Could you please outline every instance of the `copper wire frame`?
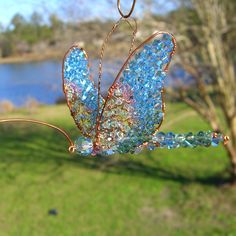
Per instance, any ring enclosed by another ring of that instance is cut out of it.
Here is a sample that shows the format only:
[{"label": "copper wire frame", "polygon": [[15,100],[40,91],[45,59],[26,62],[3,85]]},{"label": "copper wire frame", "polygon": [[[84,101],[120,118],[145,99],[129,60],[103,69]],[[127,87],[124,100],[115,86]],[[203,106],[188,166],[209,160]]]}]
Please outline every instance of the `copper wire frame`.
[{"label": "copper wire frame", "polygon": [[133,0],[132,5],[130,11],[126,14],[123,13],[121,9],[121,7],[120,0],[117,0],[117,7],[119,12],[121,16],[121,17],[125,18],[129,18],[132,14],[134,10],[136,2],[136,0]]},{"label": "copper wire frame", "polygon": [[17,122],[32,123],[42,125],[53,129],[58,131],[59,132],[64,135],[64,137],[68,140],[69,146],[68,150],[70,153],[74,153],[76,149],[74,143],[71,139],[67,132],[64,130],[54,125],[41,121],[33,119],[15,118],[11,118],[13,119],[2,119],[1,118],[0,123],[12,123]]}]

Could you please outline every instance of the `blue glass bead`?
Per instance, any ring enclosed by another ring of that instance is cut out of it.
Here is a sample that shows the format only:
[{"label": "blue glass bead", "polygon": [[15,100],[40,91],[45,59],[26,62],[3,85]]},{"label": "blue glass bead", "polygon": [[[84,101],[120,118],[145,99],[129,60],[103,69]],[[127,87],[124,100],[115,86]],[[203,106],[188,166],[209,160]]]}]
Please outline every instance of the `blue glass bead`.
[{"label": "blue glass bead", "polygon": [[91,154],[93,150],[93,143],[91,139],[84,137],[79,137],[75,142],[76,150],[78,154],[84,155],[86,156]]},{"label": "blue glass bead", "polygon": [[161,132],[159,132],[155,134],[152,139],[153,141],[159,143],[161,147],[162,146],[163,146],[165,142],[165,133]]},{"label": "blue glass bead", "polygon": [[164,58],[162,62],[164,63],[162,64],[168,64],[170,60],[170,57],[168,56]]},{"label": "blue glass bead", "polygon": [[172,42],[172,38],[170,34],[165,33],[163,36],[163,40],[166,41],[170,41],[171,40]]},{"label": "blue glass bead", "polygon": [[134,151],[134,154],[139,154],[141,151],[142,153],[143,147],[139,146],[140,147],[136,147]]},{"label": "blue glass bead", "polygon": [[195,135],[195,139],[196,145],[201,146],[207,146],[207,143],[210,143],[208,142],[207,141],[207,133],[202,131],[200,131]]},{"label": "blue glass bead", "polygon": [[188,132],[190,133],[186,134],[185,142],[184,142],[183,146],[186,147],[196,147],[196,144],[194,142],[194,136],[192,132]]},{"label": "blue glass bead", "polygon": [[177,135],[176,136],[176,142],[178,145],[178,147],[186,147],[185,140],[185,135],[183,134],[179,134]]},{"label": "blue glass bead", "polygon": [[158,70],[162,69],[163,63],[163,61],[159,60],[156,62],[156,65]]},{"label": "blue glass bead", "polygon": [[168,132],[165,136],[165,144],[169,150],[170,149],[174,148],[178,145],[177,144],[175,141],[175,134],[171,132]]},{"label": "blue glass bead", "polygon": [[106,156],[111,155],[112,155],[116,153],[116,151],[111,149],[109,149],[102,152],[103,155],[108,155]]},{"label": "blue glass bead", "polygon": [[212,134],[212,138],[211,145],[215,147],[219,145],[219,143],[224,141],[224,139],[222,135],[221,134],[217,134],[216,138],[215,136],[214,138],[214,134]]},{"label": "blue glass bead", "polygon": [[147,148],[148,150],[152,151],[156,149],[158,147],[153,143],[148,143]]},{"label": "blue glass bead", "polygon": [[153,44],[154,47],[159,45],[161,42],[159,39],[155,39],[152,44]]}]

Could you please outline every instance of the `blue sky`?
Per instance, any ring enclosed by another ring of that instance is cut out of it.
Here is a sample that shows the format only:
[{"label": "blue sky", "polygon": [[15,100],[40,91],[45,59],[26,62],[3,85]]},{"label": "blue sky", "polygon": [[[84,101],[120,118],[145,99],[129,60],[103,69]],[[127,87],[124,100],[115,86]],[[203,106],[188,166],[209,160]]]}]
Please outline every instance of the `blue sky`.
[{"label": "blue sky", "polygon": [[[109,17],[119,17],[116,8],[116,0],[63,0],[0,0],[0,23],[7,26],[11,19],[16,13],[20,13],[26,17],[26,18],[30,16],[32,12],[37,11],[47,16],[51,13],[56,12],[60,16],[64,18],[68,18],[72,15],[75,14],[82,19],[85,17],[87,18],[100,17],[104,14]],[[169,3],[168,7],[165,3],[163,5],[164,0],[160,0],[156,2],[163,4],[160,6],[153,6],[160,12],[165,11],[165,9],[173,8]],[[138,0],[135,11],[137,16],[141,11],[142,5],[143,0]],[[127,0],[122,1],[127,3]],[[70,13],[70,10],[74,12]],[[64,13],[67,12],[67,15]]]},{"label": "blue sky", "polygon": [[37,4],[39,4],[43,1],[24,0],[0,0],[0,23],[4,25],[5,26],[9,23],[13,15],[14,15],[18,12],[27,17],[28,16],[35,10],[39,7],[41,6]]},{"label": "blue sky", "polygon": [[[77,13],[82,12],[79,8],[83,8],[87,10],[90,16],[97,17],[102,14],[102,9],[106,9],[105,13],[110,4],[105,0],[97,0],[93,1],[79,0],[66,0],[68,1],[56,0],[0,0],[0,21],[5,27],[9,23],[12,17],[17,13],[23,14],[26,18],[30,16],[32,12],[37,11],[46,15],[50,13],[55,12],[59,15],[63,16],[63,10],[66,11],[66,9],[74,5],[78,7]],[[77,9],[73,9],[75,13]]]}]

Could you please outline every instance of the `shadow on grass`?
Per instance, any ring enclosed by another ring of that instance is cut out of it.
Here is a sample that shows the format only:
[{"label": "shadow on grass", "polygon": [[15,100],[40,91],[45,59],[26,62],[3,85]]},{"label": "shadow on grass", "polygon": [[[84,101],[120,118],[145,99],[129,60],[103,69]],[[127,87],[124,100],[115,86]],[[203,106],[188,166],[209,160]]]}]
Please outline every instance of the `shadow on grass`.
[{"label": "shadow on grass", "polygon": [[[67,161],[71,161],[74,165],[75,163],[84,168],[94,169],[110,173],[120,174],[124,174],[132,176],[141,176],[163,180],[177,182],[184,185],[196,183],[204,185],[219,186],[223,185],[230,182],[230,178],[224,175],[226,173],[218,173],[211,176],[190,176],[186,173],[183,173],[183,169],[165,166],[160,166],[158,161],[154,161],[150,164],[143,161],[131,159],[122,160],[118,160],[118,158],[114,159],[110,157],[109,158],[100,156],[95,159],[89,158],[84,159],[83,157],[78,160],[71,159]],[[150,158],[147,154],[145,158]]]},{"label": "shadow on grass", "polygon": [[[0,163],[5,163],[8,167],[3,169],[0,171],[7,171],[8,168],[13,163],[22,163],[23,165],[27,165],[27,163],[50,163],[53,167],[54,170],[66,165],[76,165],[79,167],[115,174],[135,176],[141,176],[168,181],[173,181],[184,185],[196,183],[204,185],[215,186],[220,186],[230,182],[230,178],[224,173],[217,173],[198,176],[198,173],[192,174],[194,173],[189,174],[184,168],[172,166],[162,166],[161,160],[154,158],[150,151],[145,154],[145,158],[133,158],[125,156],[119,157],[105,157],[101,156],[93,157],[69,156],[65,150],[66,148],[64,140],[60,136],[56,135],[52,132],[45,133],[42,129],[37,129],[37,135],[33,132],[29,131],[25,132],[19,131],[15,135],[19,138],[13,140],[11,129],[4,130],[4,139],[0,140],[1,144],[0,151]],[[23,137],[20,140],[19,137]]]}]

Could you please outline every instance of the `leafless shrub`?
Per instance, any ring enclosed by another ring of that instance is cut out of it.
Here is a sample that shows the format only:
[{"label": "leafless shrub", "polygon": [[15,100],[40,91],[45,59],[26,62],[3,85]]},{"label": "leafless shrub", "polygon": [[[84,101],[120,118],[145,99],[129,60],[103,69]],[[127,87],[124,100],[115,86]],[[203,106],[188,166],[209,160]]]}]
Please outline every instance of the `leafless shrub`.
[{"label": "leafless shrub", "polygon": [[11,101],[7,100],[2,100],[4,101],[0,101],[0,113],[8,113],[14,111],[15,108],[13,103]]},{"label": "leafless shrub", "polygon": [[37,110],[39,106],[39,102],[34,98],[31,97],[27,98],[27,99],[24,106],[25,106],[25,107],[30,114],[36,113]]}]

